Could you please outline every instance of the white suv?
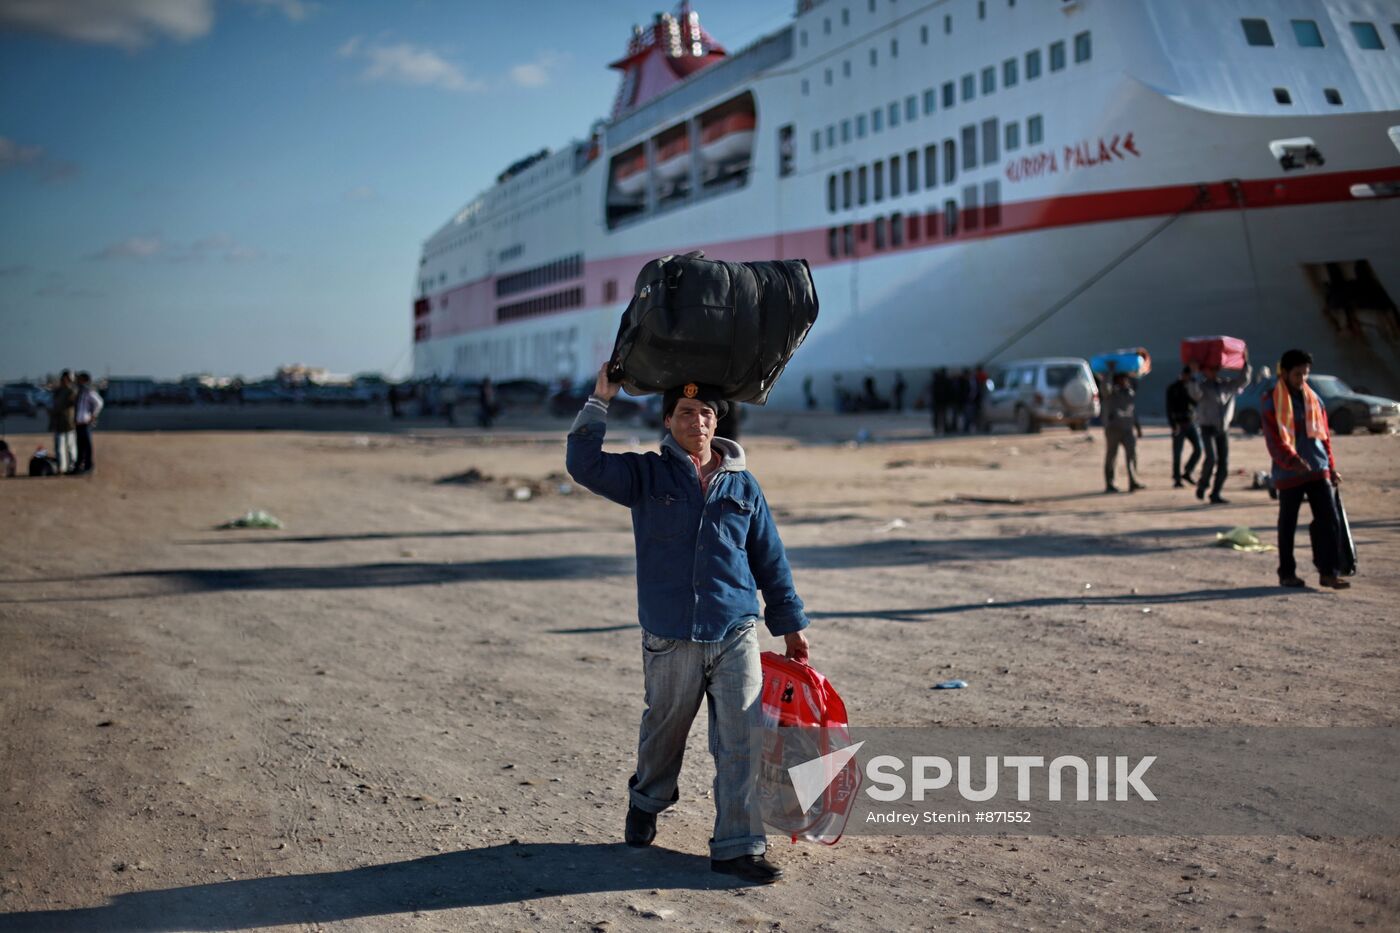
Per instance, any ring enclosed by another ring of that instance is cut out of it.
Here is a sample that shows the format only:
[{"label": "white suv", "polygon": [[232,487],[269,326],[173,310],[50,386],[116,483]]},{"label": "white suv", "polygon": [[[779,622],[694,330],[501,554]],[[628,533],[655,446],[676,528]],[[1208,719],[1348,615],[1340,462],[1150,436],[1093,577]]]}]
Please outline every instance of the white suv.
[{"label": "white suv", "polygon": [[1100,414],[1100,402],[1096,384],[1088,362],[1084,359],[1067,357],[1031,359],[1009,362],[996,369],[982,399],[981,412],[983,422],[988,428],[998,423],[1012,424],[1022,433],[1036,433],[1046,423],[1067,425],[1071,430],[1085,430],[1090,420]]}]

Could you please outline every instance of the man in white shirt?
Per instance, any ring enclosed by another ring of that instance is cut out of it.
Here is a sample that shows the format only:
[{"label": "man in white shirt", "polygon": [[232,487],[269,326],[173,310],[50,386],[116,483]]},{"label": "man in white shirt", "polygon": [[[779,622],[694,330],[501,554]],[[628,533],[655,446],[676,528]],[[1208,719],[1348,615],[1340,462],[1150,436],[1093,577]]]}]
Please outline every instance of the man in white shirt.
[{"label": "man in white shirt", "polygon": [[80,372],[77,377],[78,396],[76,410],[76,437],[77,457],[72,473],[85,473],[93,470],[92,432],[105,403],[93,384],[89,372]]}]

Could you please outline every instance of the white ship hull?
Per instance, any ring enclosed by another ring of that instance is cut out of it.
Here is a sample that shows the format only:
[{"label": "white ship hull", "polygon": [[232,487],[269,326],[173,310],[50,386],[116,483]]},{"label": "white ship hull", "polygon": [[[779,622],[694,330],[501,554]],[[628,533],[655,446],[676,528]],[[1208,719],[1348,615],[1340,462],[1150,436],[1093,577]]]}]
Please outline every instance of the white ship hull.
[{"label": "white ship hull", "polygon": [[[636,270],[653,256],[699,248],[721,259],[807,258],[822,302],[818,320],[769,402],[796,407],[804,377],[812,375],[819,398],[828,403],[832,378],[903,375],[917,390],[930,368],[1042,355],[1086,356],[1121,345],[1144,345],[1160,360],[1174,360],[1181,337],[1224,332],[1247,340],[1255,363],[1270,363],[1292,345],[1312,350],[1318,367],[1376,391],[1400,395],[1400,318],[1380,307],[1339,315],[1320,281],[1327,264],[1366,263],[1385,300],[1400,295],[1400,198],[1353,198],[1353,185],[1400,183],[1400,153],[1386,132],[1400,123],[1400,72],[1376,93],[1391,106],[1346,112],[1263,114],[1230,112],[1203,92],[1167,94],[1153,86],[1152,62],[1125,73],[1139,22],[1117,7],[1086,4],[1103,12],[1064,28],[1055,9],[1046,20],[1056,36],[1092,25],[1099,35],[1120,35],[1123,47],[1099,52],[1101,70],[1044,77],[1034,96],[1018,87],[981,111],[970,105],[928,115],[860,141],[814,151],[807,128],[831,125],[795,89],[794,68],[744,83],[756,99],[760,126],[747,182],[736,190],[654,212],[610,229],[599,214],[607,198],[606,158],[597,160],[562,183],[559,205],[492,232],[482,265],[456,286],[428,290],[414,362],[418,375],[556,380],[587,378],[608,355]],[[995,113],[1042,114],[1045,140],[960,172],[956,181],[831,211],[827,188],[848,169],[914,150],[941,143]],[[493,251],[520,241],[535,258],[582,252],[580,306],[507,321],[490,315],[498,301],[486,288],[510,271],[491,269]],[[999,222],[945,236],[942,210],[995,182],[1000,194]],[[875,245],[872,236],[846,250],[843,230],[932,212],[939,235]],[[1291,173],[1280,167],[1269,142],[1300,137],[1314,139],[1326,164]],[[782,176],[772,139],[784,123],[796,124],[796,171]],[[608,138],[609,152],[636,146],[636,138]],[[815,26],[822,4],[793,27]],[[1157,377],[1170,378],[1172,365],[1159,363]],[[929,82],[916,74],[908,93]],[[881,99],[904,100],[891,89]]]}]

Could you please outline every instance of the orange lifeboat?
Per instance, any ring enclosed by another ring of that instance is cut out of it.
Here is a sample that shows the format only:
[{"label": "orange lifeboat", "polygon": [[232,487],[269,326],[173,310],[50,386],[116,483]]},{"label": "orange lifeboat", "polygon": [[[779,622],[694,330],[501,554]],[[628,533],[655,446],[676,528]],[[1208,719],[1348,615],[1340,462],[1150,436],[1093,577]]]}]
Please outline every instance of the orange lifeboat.
[{"label": "orange lifeboat", "polygon": [[614,164],[613,186],[620,193],[627,196],[639,195],[645,189],[646,175],[646,166],[645,153],[638,148],[634,153],[618,158]]},{"label": "orange lifeboat", "polygon": [[657,148],[657,160],[655,168],[658,176],[664,181],[674,181],[683,177],[688,173],[690,162],[690,141],[688,135],[681,133]]},{"label": "orange lifeboat", "polygon": [[708,165],[716,165],[747,157],[752,153],[756,123],[755,114],[741,111],[725,115],[706,124],[701,131],[701,156]]}]

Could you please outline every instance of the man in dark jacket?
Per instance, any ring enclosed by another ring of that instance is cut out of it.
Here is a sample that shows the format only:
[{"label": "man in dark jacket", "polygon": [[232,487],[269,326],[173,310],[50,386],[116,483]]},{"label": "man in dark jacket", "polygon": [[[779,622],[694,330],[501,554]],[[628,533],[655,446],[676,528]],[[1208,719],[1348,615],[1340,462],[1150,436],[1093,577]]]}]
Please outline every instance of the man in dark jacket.
[{"label": "man in dark jacket", "polygon": [[1229,442],[1228,430],[1234,414],[1236,398],[1249,384],[1253,371],[1246,354],[1244,370],[1233,377],[1223,377],[1216,368],[1202,368],[1199,378],[1188,385],[1187,390],[1197,402],[1197,415],[1201,430],[1204,450],[1204,462],[1196,490],[1197,499],[1205,499],[1208,491],[1210,504],[1227,504],[1221,493],[1228,474]]},{"label": "man in dark jacket", "polygon": [[59,386],[52,392],[50,414],[50,428],[54,437],[54,455],[58,461],[58,469],[61,474],[67,474],[75,468],[77,462],[76,443],[76,412],[78,396],[71,371],[66,369],[61,372]]},{"label": "man in dark jacket", "polygon": [[954,384],[945,367],[940,367],[933,373],[931,390],[932,426],[936,436],[950,433],[955,420],[950,421],[950,413],[955,400]]},{"label": "man in dark jacket", "polygon": [[1104,470],[1106,493],[1116,493],[1120,491],[1115,482],[1116,453],[1121,445],[1123,450],[1130,492],[1146,488],[1137,478],[1136,440],[1143,434],[1135,409],[1135,389],[1128,374],[1115,372],[1111,369],[1102,387],[1103,402],[1102,413],[1106,443]]},{"label": "man in dark jacket", "polygon": [[765,858],[766,843],[755,793],[759,761],[751,754],[751,732],[761,724],[761,670],[757,628],[759,590],[763,591],[765,623],[771,634],[785,638],[788,657],[804,661],[808,654],[803,603],[796,594],[784,549],[758,481],[747,471],[744,451],[737,443],[715,436],[716,423],[728,406],[714,387],[689,383],[666,392],[662,406],[667,434],[658,453],[603,453],[608,405],[621,384],[609,381],[605,366],[568,436],[568,473],[582,486],[632,510],[646,705],[641,724],[636,771],[631,779],[625,838],[630,846],[648,846],[655,837],[656,815],[678,801],[678,778],[689,729],[703,699],[708,701],[710,746],[716,769],[714,788],[716,818],[710,849],[712,870],[757,883],[774,883],[783,873]]},{"label": "man in dark jacket", "polygon": [[1281,357],[1277,382],[1261,399],[1262,427],[1272,462],[1272,475],[1279,499],[1278,542],[1280,559],[1278,571],[1281,586],[1298,587],[1305,585],[1297,575],[1294,554],[1294,539],[1302,499],[1308,498],[1313,517],[1313,556],[1322,586],[1345,590],[1350,584],[1339,576],[1340,552],[1339,538],[1340,526],[1333,487],[1341,485],[1332,451],[1325,406],[1307,383],[1313,359],[1305,350],[1289,350]]},{"label": "man in dark jacket", "polygon": [[[1189,367],[1184,367],[1177,381],[1171,382],[1166,391],[1166,404],[1167,414],[1172,433],[1172,460],[1173,486],[1180,489],[1186,483],[1195,484],[1193,473],[1201,457],[1201,436],[1196,421],[1196,399],[1189,388],[1193,374]],[[1192,447],[1192,451],[1184,471],[1181,467],[1181,457],[1184,444],[1189,441]]]}]

